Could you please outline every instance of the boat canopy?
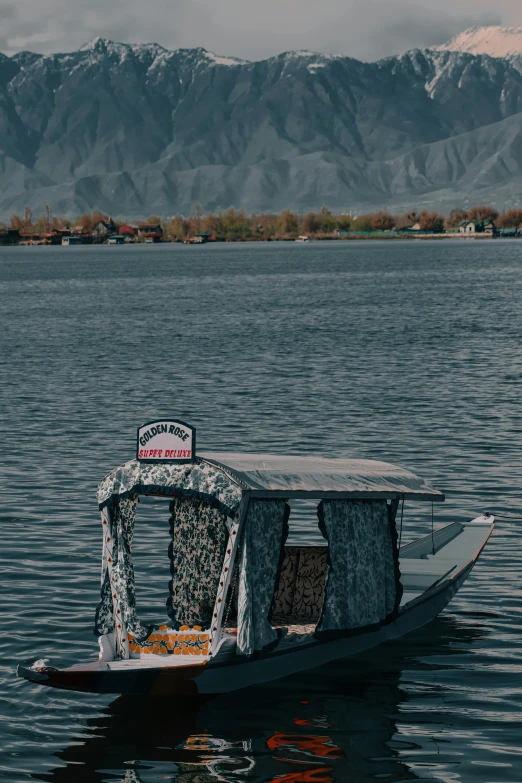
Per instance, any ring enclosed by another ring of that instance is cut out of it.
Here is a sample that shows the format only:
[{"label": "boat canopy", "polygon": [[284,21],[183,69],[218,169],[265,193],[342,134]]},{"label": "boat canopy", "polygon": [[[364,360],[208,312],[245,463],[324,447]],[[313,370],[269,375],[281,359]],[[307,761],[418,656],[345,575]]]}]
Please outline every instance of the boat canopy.
[{"label": "boat canopy", "polygon": [[102,480],[98,487],[97,497],[100,510],[117,504],[122,498],[129,498],[135,495],[161,495],[173,497],[181,496],[206,502],[233,519],[237,514],[243,491],[238,481],[227,474],[225,470],[201,459],[197,459],[193,464],[148,463],[132,460],[115,469]]},{"label": "boat canopy", "polygon": [[201,453],[193,464],[150,464],[133,460],[111,472],[99,485],[98,498],[100,509],[117,502],[118,498],[138,494],[181,495],[206,501],[230,517],[235,518],[243,492],[248,492],[252,498],[277,499],[303,498],[390,499],[402,498],[419,501],[444,501],[444,494],[429,485],[424,479],[401,467],[378,461],[296,456],[281,456],[258,454]]},{"label": "boat canopy", "polygon": [[[408,470],[376,461],[254,454],[202,453],[191,462],[174,463],[131,460],[106,476],[98,487],[98,500],[104,528],[101,595],[95,624],[103,656],[106,642],[110,655],[126,658],[132,655],[164,654],[207,655],[217,649],[226,623],[236,613],[238,656],[265,655],[279,643],[282,632],[271,623],[276,602],[283,624],[316,618],[316,637],[357,632],[392,621],[397,614],[402,592],[400,581],[395,520],[399,500],[443,501],[445,496]],[[171,572],[167,610],[172,625],[146,628],[137,617],[132,545],[137,504],[140,494],[170,498]],[[291,509],[287,502],[293,498],[318,499],[318,525],[327,545],[326,552],[294,552],[286,548]]]},{"label": "boat canopy", "polygon": [[304,497],[315,498],[340,497],[358,499],[390,499],[399,496],[412,500],[431,501],[444,501],[444,494],[429,485],[424,479],[405,469],[385,462],[376,461],[299,456],[281,456],[258,454],[204,453],[199,454],[204,460],[224,469],[251,492],[252,497],[274,498]]}]

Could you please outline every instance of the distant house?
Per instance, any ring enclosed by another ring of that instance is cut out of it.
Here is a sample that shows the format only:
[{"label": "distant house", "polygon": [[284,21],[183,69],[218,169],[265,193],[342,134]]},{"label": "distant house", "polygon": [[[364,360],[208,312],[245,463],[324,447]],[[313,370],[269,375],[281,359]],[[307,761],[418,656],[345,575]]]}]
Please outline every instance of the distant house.
[{"label": "distant house", "polygon": [[27,245],[61,245],[64,237],[68,235],[68,229],[53,229],[48,232],[20,232],[20,243]]},{"label": "distant house", "polygon": [[49,234],[41,235],[48,238],[51,244],[55,245],[64,244],[64,238],[68,238],[71,234],[70,229],[66,228],[54,228]]},{"label": "distant house", "polygon": [[157,233],[161,235],[164,233],[160,224],[155,224],[143,223],[137,225],[138,232],[147,233]]},{"label": "distant house", "polygon": [[196,234],[192,237],[184,240],[184,244],[203,244],[207,243],[210,239],[210,234],[202,232]]},{"label": "distant house", "polygon": [[520,231],[518,228],[511,227],[507,228],[497,228],[497,235],[501,237],[505,237],[514,238],[520,236]]},{"label": "distant house", "polygon": [[471,234],[482,233],[482,222],[472,221],[466,221],[461,222],[459,229],[459,233],[464,234]]},{"label": "distant house", "polygon": [[108,237],[116,232],[116,227],[111,217],[104,221],[101,221],[92,228],[93,241],[97,243],[101,242],[105,242]]},{"label": "distant house", "polygon": [[136,237],[138,233],[138,226],[131,224],[124,224],[119,228],[118,233],[124,236],[129,237]]},{"label": "distant house", "polygon": [[121,226],[118,233],[124,235],[127,239],[127,241],[138,240],[151,240],[154,242],[161,242],[163,235],[163,231],[161,225],[157,224],[141,223],[139,224],[128,224]]},{"label": "distant house", "polygon": [[20,232],[20,243],[26,245],[39,245],[50,244],[50,239],[48,239],[46,234],[41,232],[27,232],[23,231],[25,232]]},{"label": "distant house", "polygon": [[493,221],[471,221],[467,220],[462,222],[459,227],[459,233],[468,235],[483,234],[490,236],[496,236],[496,227]]},{"label": "distant house", "polygon": [[413,224],[395,228],[394,231],[398,233],[407,234],[423,234],[427,232],[421,228],[420,223],[417,222]]},{"label": "distant house", "polygon": [[89,229],[84,226],[80,224],[69,229],[69,235],[77,237],[81,237],[82,244],[91,244],[95,241],[93,233]]},{"label": "distant house", "polygon": [[419,222],[412,223],[405,223],[400,220],[393,228],[391,231],[398,234],[421,234],[426,233],[424,229],[422,229]]},{"label": "distant house", "polygon": [[147,240],[155,242],[161,242],[163,235],[163,230],[160,224],[150,224],[147,223],[143,224],[138,224],[137,228],[138,230],[138,237]]},{"label": "distant house", "polygon": [[20,239],[20,233],[18,229],[8,228],[0,228],[0,245],[15,245],[19,243]]}]

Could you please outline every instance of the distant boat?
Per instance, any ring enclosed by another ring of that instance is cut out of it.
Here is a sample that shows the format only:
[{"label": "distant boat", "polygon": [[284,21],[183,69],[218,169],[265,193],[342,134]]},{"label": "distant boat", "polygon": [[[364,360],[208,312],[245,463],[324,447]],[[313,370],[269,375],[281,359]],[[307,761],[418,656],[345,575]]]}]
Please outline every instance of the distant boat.
[{"label": "distant boat", "polygon": [[206,244],[210,238],[210,234],[203,232],[196,234],[192,237],[184,239],[183,244]]},{"label": "distant boat", "polygon": [[301,235],[294,241],[299,242],[309,242],[310,240],[311,239],[307,236],[305,235]]}]

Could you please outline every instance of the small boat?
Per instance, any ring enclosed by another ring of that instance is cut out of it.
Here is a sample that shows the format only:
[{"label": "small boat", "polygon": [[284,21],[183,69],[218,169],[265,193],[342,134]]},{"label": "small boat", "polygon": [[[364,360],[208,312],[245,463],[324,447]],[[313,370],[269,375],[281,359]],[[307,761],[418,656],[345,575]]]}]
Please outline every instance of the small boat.
[{"label": "small boat", "polygon": [[197,245],[206,244],[210,239],[210,234],[203,232],[201,232],[191,237],[186,238],[183,240],[183,244],[192,245]]},{"label": "small boat", "polygon": [[307,236],[305,235],[301,235],[296,239],[294,240],[297,242],[309,242],[310,240],[311,239]]},{"label": "small boat", "polygon": [[[108,474],[97,488],[103,535],[101,596],[94,619],[99,645],[98,659],[60,668],[39,657],[18,665],[18,676],[46,686],[94,693],[216,694],[270,681],[360,653],[427,624],[443,610],[468,577],[493,530],[495,518],[486,512],[466,524],[455,521],[427,535],[401,547],[404,502],[434,503],[443,501],[445,495],[405,468],[378,461],[258,454],[196,453],[196,429],[184,422],[168,419],[151,422],[138,429],[136,457]],[[170,516],[170,580],[166,621],[147,627],[139,620],[132,555],[132,538],[138,501],[164,504]],[[292,517],[301,508],[312,512],[323,546],[292,545],[287,543]]]}]

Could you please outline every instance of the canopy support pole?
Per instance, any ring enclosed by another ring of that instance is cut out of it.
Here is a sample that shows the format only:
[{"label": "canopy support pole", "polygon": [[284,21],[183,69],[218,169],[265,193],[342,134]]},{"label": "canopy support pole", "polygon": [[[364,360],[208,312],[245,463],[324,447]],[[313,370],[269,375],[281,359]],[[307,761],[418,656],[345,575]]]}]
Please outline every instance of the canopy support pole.
[{"label": "canopy support pole", "polygon": [[242,497],[236,519],[231,528],[224,561],[215,605],[213,614],[211,630],[211,655],[216,652],[221,642],[223,631],[222,624],[228,591],[233,575],[235,562],[237,555],[241,531],[245,520],[251,493],[245,492]]},{"label": "canopy support pole", "polygon": [[123,613],[115,583],[113,571],[113,537],[112,516],[108,507],[104,507],[101,512],[103,532],[102,575],[102,582],[107,569],[110,584],[113,610],[114,626],[115,650],[117,659],[128,659],[130,656],[130,652],[127,628],[123,617]]},{"label": "canopy support pole", "polygon": [[396,498],[391,500],[390,503],[391,518],[394,523],[395,523],[400,501],[399,497]]}]

